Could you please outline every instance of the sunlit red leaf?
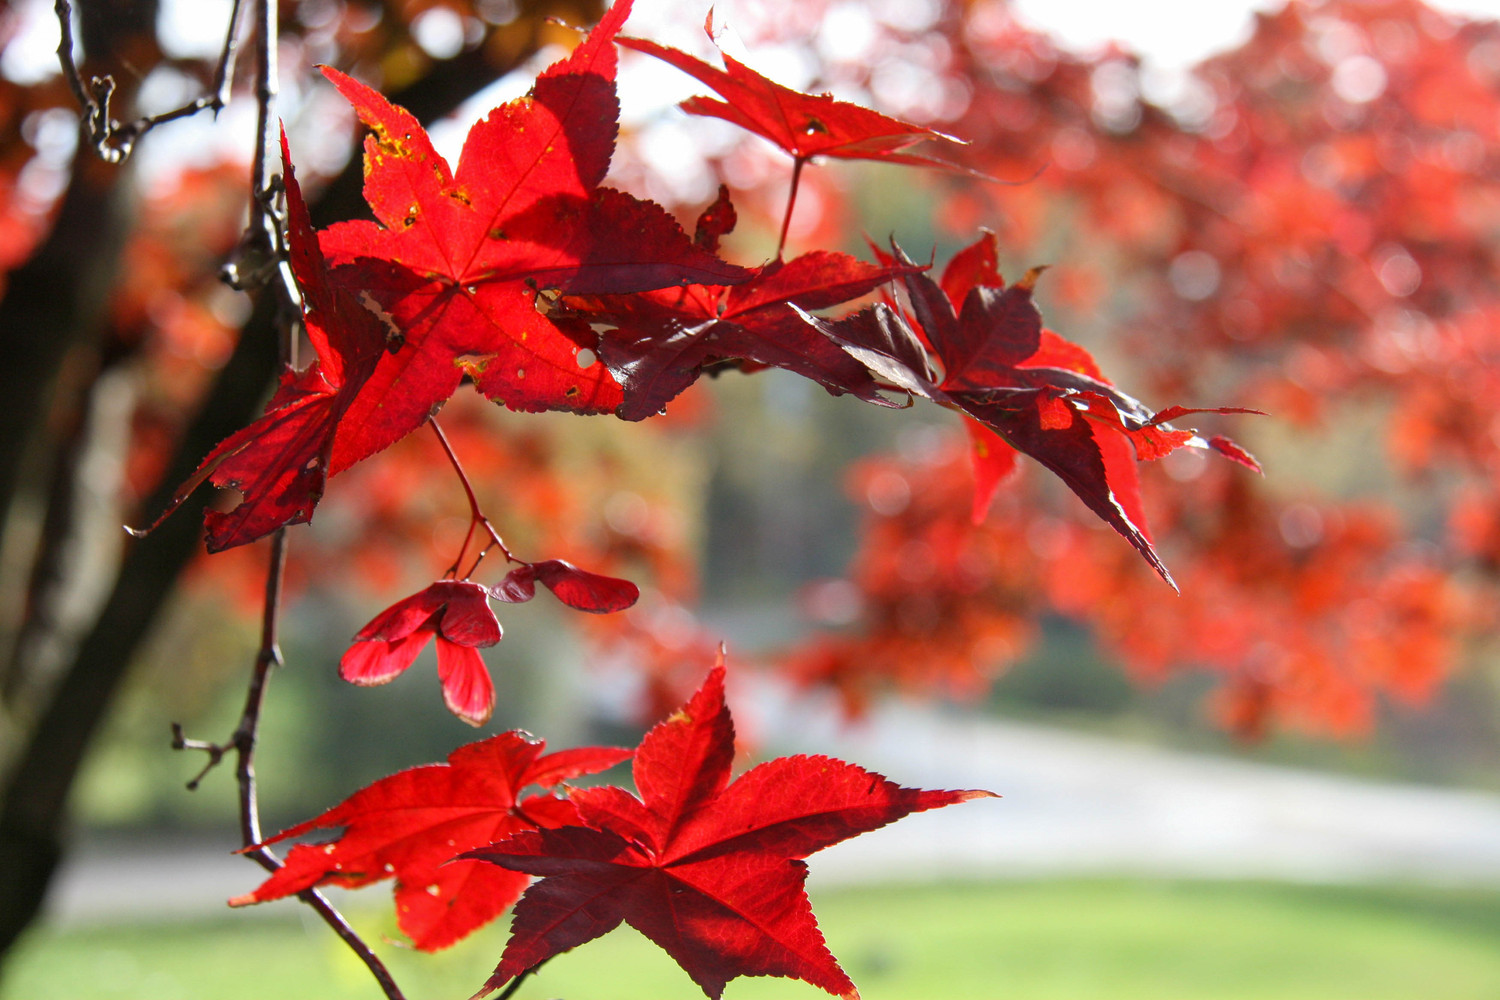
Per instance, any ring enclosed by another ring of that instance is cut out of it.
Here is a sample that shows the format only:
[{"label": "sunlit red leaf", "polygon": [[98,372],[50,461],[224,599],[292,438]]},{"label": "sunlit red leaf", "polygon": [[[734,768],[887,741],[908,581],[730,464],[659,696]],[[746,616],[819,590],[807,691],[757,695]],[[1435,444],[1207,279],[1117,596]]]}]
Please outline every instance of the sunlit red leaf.
[{"label": "sunlit red leaf", "polygon": [[242,502],[227,512],[209,511],[205,516],[207,547],[210,553],[254,541],[283,526],[309,521],[324,490],[338,443],[360,433],[344,419],[384,353],[385,333],[356,297],[334,279],[320,251],[291,162],[284,132],[281,141],[293,272],[303,292],[306,330],[318,357],[303,372],[283,372],[279,388],[262,417],[219,444],[179,488],[156,524],[170,514],[204,481],[243,492]]},{"label": "sunlit red leaf", "polygon": [[900,121],[827,95],[809,95],[777,84],[724,53],[725,70],[719,69],[681,51],[643,38],[619,37],[620,45],[660,58],[715,90],[723,100],[700,96],[684,100],[679,107],[691,114],[721,118],[765,137],[801,161],[817,156],[875,160],[914,165],[952,167],[943,160],[910,152],[907,148],[925,140],[958,141],[927,128]]},{"label": "sunlit red leaf", "polygon": [[594,335],[584,325],[548,316],[539,289],[584,293],[621,293],[698,281],[732,284],[750,275],[694,245],[662,208],[599,185],[610,163],[618,114],[613,40],[630,9],[629,0],[616,3],[580,46],[540,75],[530,95],[495,109],[470,130],[457,168],[450,171],[414,118],[370,88],[330,68],[324,71],[371,131],[365,142],[366,195],[378,221],[344,222],[323,231],[323,250],[350,270],[344,280],[357,284],[386,328],[392,345],[345,418],[365,428],[358,441],[333,453],[335,472],[416,429],[468,374],[482,393],[514,409],[608,413],[621,403],[620,389],[592,350]]},{"label": "sunlit red leaf", "polygon": [[1258,473],[1263,473],[1263,469],[1253,455],[1246,451],[1229,438],[1219,435],[1214,435],[1208,439],[1209,446],[1230,459]]},{"label": "sunlit red leaf", "polygon": [[974,419],[965,419],[963,423],[969,436],[974,480],[972,519],[975,524],[983,522],[993,501],[994,496],[1000,485],[1016,468],[1016,451],[996,432]]},{"label": "sunlit red leaf", "polygon": [[294,845],[282,867],[251,893],[230,900],[232,906],[266,902],[329,883],[352,889],[393,877],[398,924],[417,948],[431,952],[448,946],[507,909],[520,895],[529,880],[525,875],[474,862],[453,860],[457,855],[519,831],[578,822],[576,811],[567,800],[544,794],[520,797],[527,785],[548,789],[565,780],[606,769],[630,756],[627,750],[591,746],[543,755],[544,742],[514,730],[455,750],[444,764],[416,767],[378,780],[331,809],[265,840],[268,845],[319,830],[342,830],[326,844]]},{"label": "sunlit red leaf", "polygon": [[1003,280],[998,270],[998,249],[994,233],[986,230],[980,238],[954,255],[944,269],[939,284],[955,310],[961,309],[968,292],[976,286],[1003,287]]}]

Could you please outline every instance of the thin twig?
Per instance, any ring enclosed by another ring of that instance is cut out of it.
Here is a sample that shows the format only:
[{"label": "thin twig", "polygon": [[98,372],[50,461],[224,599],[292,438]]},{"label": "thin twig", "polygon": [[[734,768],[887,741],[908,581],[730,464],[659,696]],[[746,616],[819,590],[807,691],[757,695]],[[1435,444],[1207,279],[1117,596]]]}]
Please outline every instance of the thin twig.
[{"label": "thin twig", "polygon": [[174,722],[172,726],[173,737],[171,745],[173,749],[201,751],[207,753],[207,760],[203,767],[185,786],[190,791],[195,791],[209,772],[219,765],[227,752],[232,749],[232,745],[222,744],[187,738],[181,725]]},{"label": "thin twig", "polygon": [[[266,687],[272,669],[283,664],[279,643],[279,627],[287,543],[286,528],[281,528],[273,536],[265,593],[260,651],[257,656],[240,722],[232,738],[232,744],[237,755],[237,782],[239,791],[242,846],[252,849],[245,854],[269,872],[277,871],[283,864],[270,849],[259,845],[263,838],[258,811],[258,791],[254,763],[259,724]],[[390,1000],[406,1000],[386,967],[337,909],[318,890],[310,889],[297,894],[299,899],[314,910],[365,964]],[[261,3],[272,3],[276,0],[257,0]]]},{"label": "thin twig", "polygon": [[216,70],[212,89],[214,93],[213,103],[209,104],[215,116],[229,103],[233,82],[233,74],[238,52],[240,35],[238,28],[243,8],[243,0],[234,0],[219,61]]},{"label": "thin twig", "polygon": [[[278,642],[288,539],[284,526],[273,534],[264,595],[261,638],[240,720],[228,743],[223,746],[185,739],[179,727],[174,727],[174,747],[206,751],[210,756],[204,774],[232,750],[235,755],[242,846],[247,856],[271,873],[281,868],[283,863],[264,845],[259,814],[255,756],[266,689],[272,670],[284,663]],[[282,189],[280,178],[268,155],[275,114],[277,79],[276,45],[278,34],[276,0],[256,0],[257,28],[257,148],[251,178],[250,218],[245,243],[269,261],[285,257],[284,219],[274,204]],[[319,892],[310,888],[298,894],[365,964],[389,1000],[406,1000],[385,965],[331,903]],[[288,313],[279,325],[279,356],[284,365],[296,366],[296,330]],[[261,281],[256,290],[258,294],[277,294]],[[283,293],[281,305],[289,304]]]},{"label": "thin twig", "polygon": [[[318,889],[308,889],[298,893],[298,899],[315,911],[324,921],[365,963],[389,1000],[405,1000],[405,997],[384,965],[342,915]],[[282,868],[282,863],[269,848],[262,847],[245,852],[245,856],[254,861],[270,874]]]},{"label": "thin twig", "polygon": [[254,763],[260,719],[265,693],[271,670],[284,662],[279,645],[279,627],[287,543],[286,528],[281,528],[273,535],[264,598],[261,643],[255,662],[240,721],[232,738],[237,756],[236,774],[240,797],[242,847],[257,844],[263,839],[258,812],[258,789]]},{"label": "thin twig", "polygon": [[[283,664],[278,635],[286,550],[286,528],[281,528],[273,537],[265,590],[261,641],[239,723],[227,744],[214,744],[185,738],[180,727],[174,725],[173,747],[208,752],[210,761],[189,786],[193,787],[231,751],[236,755],[241,840],[246,856],[271,873],[282,867],[282,862],[269,848],[259,845],[263,838],[258,809],[258,789],[254,763],[260,719],[271,669]],[[329,900],[314,888],[299,893],[297,898],[314,910],[347,946],[363,961],[389,1000],[406,1000],[387,968]]]},{"label": "thin twig", "polygon": [[[275,276],[282,305],[289,316],[300,316],[300,298],[288,261],[288,249],[285,235],[284,186],[277,163],[270,155],[276,128],[275,106],[279,88],[278,54],[275,43],[266,45],[264,40],[278,38],[277,9],[274,3],[256,0],[257,61],[255,90],[257,105],[256,148],[253,156],[248,224],[238,247],[222,272],[225,279],[233,288],[247,290],[263,287]],[[287,326],[282,362],[289,367],[296,368],[296,340]]]},{"label": "thin twig", "polygon": [[527,978],[537,972],[549,959],[544,960],[528,968],[515,977],[501,993],[497,994],[494,1000],[510,1000],[516,994],[520,987]]},{"label": "thin twig", "polygon": [[209,94],[169,111],[143,117],[122,125],[111,116],[110,105],[117,84],[111,76],[91,77],[86,84],[73,56],[75,46],[72,25],[72,8],[69,0],[55,0],[54,9],[60,28],[60,43],[57,51],[62,70],[84,114],[84,121],[89,140],[98,156],[106,162],[120,163],[130,156],[137,141],[156,126],[191,116],[210,109],[216,117],[230,100],[239,37],[238,24],[244,0],[235,0]]},{"label": "thin twig", "polygon": [[277,4],[266,0],[256,0],[257,26],[257,57],[256,88],[257,114],[256,147],[252,163],[251,223],[259,222],[265,233],[267,245],[273,248],[280,243],[279,227],[275,212],[267,210],[268,200],[279,184],[279,173],[273,165],[269,153],[273,140],[273,124],[276,120],[275,106],[279,88],[279,69],[277,40],[279,33]]},{"label": "thin twig", "polygon": [[[260,827],[254,761],[261,707],[270,670],[282,662],[278,635],[287,538],[284,526],[274,534],[266,588],[261,645],[241,722],[235,733],[241,803],[241,830],[245,847],[259,844],[263,838]],[[263,235],[268,253],[283,247],[282,216],[275,210],[273,201],[282,183],[269,155],[273,132],[279,75],[276,50],[279,36],[277,0],[256,0],[257,28],[256,92],[258,112],[250,210],[251,229]],[[299,894],[299,898],[312,908],[365,964],[389,1000],[404,1000],[404,996],[381,960],[324,896],[311,888]],[[280,358],[286,366],[295,367],[297,339],[290,317],[280,324]],[[275,871],[282,864],[268,848],[258,847],[250,855],[267,870]]]}]

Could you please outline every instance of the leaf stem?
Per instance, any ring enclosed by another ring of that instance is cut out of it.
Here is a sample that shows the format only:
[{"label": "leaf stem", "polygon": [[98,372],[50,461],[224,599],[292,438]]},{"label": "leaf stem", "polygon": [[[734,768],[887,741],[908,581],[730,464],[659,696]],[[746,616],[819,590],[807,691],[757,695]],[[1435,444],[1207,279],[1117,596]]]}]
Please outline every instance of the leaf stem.
[{"label": "leaf stem", "polygon": [[526,562],[517,557],[509,550],[499,533],[482,511],[471,483],[456,453],[436,418],[432,417],[428,421],[458,477],[466,494],[471,514],[470,532],[466,537],[463,545],[449,572],[456,573],[466,551],[475,526],[483,526],[492,543],[481,550],[468,575],[472,574],[491,547],[498,548],[508,562],[520,564]]},{"label": "leaf stem", "polygon": [[808,161],[803,157],[796,157],[790,183],[787,203],[780,232],[776,254],[776,260],[781,261],[785,247],[797,194],[800,180],[800,175],[804,165]]},{"label": "leaf stem", "polygon": [[[465,537],[453,562],[444,573],[444,576],[453,577],[459,580],[458,571],[472,541],[478,524],[471,518]],[[461,578],[465,579],[472,575],[485,553],[485,549],[481,548],[471,569]]]}]

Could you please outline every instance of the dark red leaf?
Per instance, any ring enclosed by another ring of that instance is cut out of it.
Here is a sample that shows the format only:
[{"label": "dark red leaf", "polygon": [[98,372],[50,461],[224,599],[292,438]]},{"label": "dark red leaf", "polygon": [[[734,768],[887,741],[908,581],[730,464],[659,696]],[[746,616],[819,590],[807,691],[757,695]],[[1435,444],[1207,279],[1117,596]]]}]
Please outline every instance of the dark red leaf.
[{"label": "dark red leaf", "polygon": [[1133,454],[1125,438],[1091,420],[1074,419],[1065,427],[1046,427],[1042,410],[1035,406],[1013,408],[985,401],[976,394],[952,393],[954,400],[970,415],[998,433],[1010,446],[1028,455],[1057,475],[1095,514],[1121,534],[1175,590],[1177,586],[1153,547],[1146,526]]},{"label": "dark red leaf", "polygon": [[[1056,473],[1091,510],[1122,534],[1169,583],[1173,581],[1153,549],[1146,523],[1133,460],[1158,458],[1183,445],[1210,446],[1255,469],[1254,459],[1231,442],[1222,447],[1165,422],[1192,412],[1257,412],[1236,408],[1190,409],[1176,406],[1156,413],[1106,380],[1088,351],[1043,328],[1030,289],[1041,269],[1032,269],[1016,285],[1001,287],[993,235],[988,234],[960,252],[944,271],[941,285],[919,269],[893,241],[890,254],[876,251],[882,261],[911,267],[902,277],[918,330],[912,330],[901,314],[883,303],[836,322],[804,317],[883,382],[961,410],[1001,439],[988,441],[976,426],[970,428],[975,464],[974,520],[982,520],[998,483],[1013,467],[1009,447],[1028,454]],[[936,386],[929,353],[941,364],[944,373]]]},{"label": "dark red leaf", "polygon": [[[903,276],[915,315],[928,343],[944,365],[943,388],[982,388],[1005,384],[1011,369],[1035,355],[1041,343],[1042,320],[1030,293],[1041,268],[1028,271],[1021,281],[1009,287],[969,285],[959,308],[955,306],[947,291],[925,273],[910,272]],[[973,251],[978,260],[965,261],[966,273],[953,273],[947,287],[956,293],[969,278],[984,276],[983,251]],[[892,245],[898,259],[906,260],[905,254]]]},{"label": "dark red leaf", "polygon": [[494,599],[509,603],[525,603],[533,599],[535,595],[536,572],[534,564],[525,563],[509,572],[504,579],[490,588],[489,593]]},{"label": "dark red leaf", "polygon": [[585,571],[564,560],[546,560],[541,562],[524,564],[511,571],[502,581],[491,588],[490,594],[497,599],[511,603],[523,603],[535,597],[535,585],[538,580],[550,589],[560,601],[575,609],[593,613],[608,613],[624,610],[632,606],[639,599],[639,588],[630,581]]},{"label": "dark red leaf", "polygon": [[723,696],[723,666],[719,666],[687,704],[648,733],[637,752],[634,773],[640,799],[616,787],[587,788],[572,795],[584,824],[522,833],[464,855],[542,877],[517,903],[510,939],[495,972],[480,993],[488,993],[558,953],[592,940],[626,921],[668,952],[711,998],[719,998],[727,981],[742,975],[775,975],[802,979],[840,997],[857,997],[854,986],[825,946],[805,893],[806,866],[800,859],[824,847],[918,811],[992,794],[980,791],[925,791],[903,788],[857,766],[825,757],[786,757],[760,765],[729,783],[734,730]]},{"label": "dark red leaf", "polygon": [[1027,272],[1019,282],[1003,288],[976,286],[967,294],[958,317],[958,323],[964,334],[963,343],[977,345],[972,353],[952,358],[953,365],[947,369],[947,381],[954,384],[985,385],[987,376],[1006,372],[1035,355],[1041,340],[1041,316],[1032,298],[1032,288],[1041,268]]},{"label": "dark red leaf", "polygon": [[943,395],[936,385],[937,376],[928,359],[926,349],[901,316],[882,302],[833,322],[799,311],[805,320],[852,356],[877,377],[913,395],[936,399]]},{"label": "dark red leaf", "polygon": [[697,222],[694,235],[694,244],[711,253],[717,253],[721,238],[734,230],[737,223],[737,214],[731,201],[728,186],[721,184],[715,201],[701,213]]},{"label": "dark red leaf", "polygon": [[602,338],[599,351],[624,390],[625,398],[616,415],[634,421],[654,415],[701,375],[706,367],[740,363],[782,368],[815,380],[832,394],[850,393],[866,401],[890,406],[865,368],[812,326],[801,310],[825,308],[857,298],[904,272],[904,265],[891,268],[869,264],[842,253],[815,251],[783,263],[774,263],[740,286],[696,285],[629,296],[601,297],[576,303],[580,312],[592,321],[614,325]]},{"label": "dark red leaf", "polygon": [[243,492],[242,502],[227,512],[209,511],[205,517],[207,548],[211,553],[253,541],[287,525],[309,521],[324,491],[338,443],[356,432],[343,421],[384,352],[386,333],[355,296],[335,281],[320,251],[291,163],[284,132],[281,138],[292,268],[303,293],[306,331],[318,357],[301,373],[285,372],[262,417],[219,444],[180,487],[152,527],[173,512],[204,480]]}]

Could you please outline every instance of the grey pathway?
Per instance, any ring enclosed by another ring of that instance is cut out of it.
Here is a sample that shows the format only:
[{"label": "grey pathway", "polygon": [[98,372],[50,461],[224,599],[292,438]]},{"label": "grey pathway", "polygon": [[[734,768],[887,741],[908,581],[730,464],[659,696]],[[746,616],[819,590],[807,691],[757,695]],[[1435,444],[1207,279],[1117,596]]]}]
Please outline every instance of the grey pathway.
[{"label": "grey pathway", "polygon": [[[772,690],[731,689],[741,727],[776,753],[825,753],[858,762],[911,786],[987,788],[1003,795],[919,815],[824,851],[812,859],[813,885],[979,875],[1132,874],[1325,881],[1407,881],[1500,885],[1500,795],[1360,781],[1321,774],[1164,750],[1043,727],[982,719],[893,703],[856,728],[845,726],[819,704],[787,700]],[[220,913],[227,897],[247,891],[259,882],[259,868],[222,850],[191,843],[84,843],[64,871],[49,903],[51,918],[65,923]]]},{"label": "grey pathway", "polygon": [[782,720],[765,732],[788,750],[819,753],[824,746],[910,786],[988,788],[1004,798],[977,800],[911,818],[822,852],[813,863],[814,877],[833,883],[873,877],[918,878],[939,875],[1151,874],[1224,878],[1266,878],[1305,881],[1419,881],[1433,884],[1500,884],[1500,795],[1377,782],[1173,751],[1038,726],[989,720],[895,704],[884,708],[863,728],[842,731],[828,716],[791,704],[775,712]]}]

